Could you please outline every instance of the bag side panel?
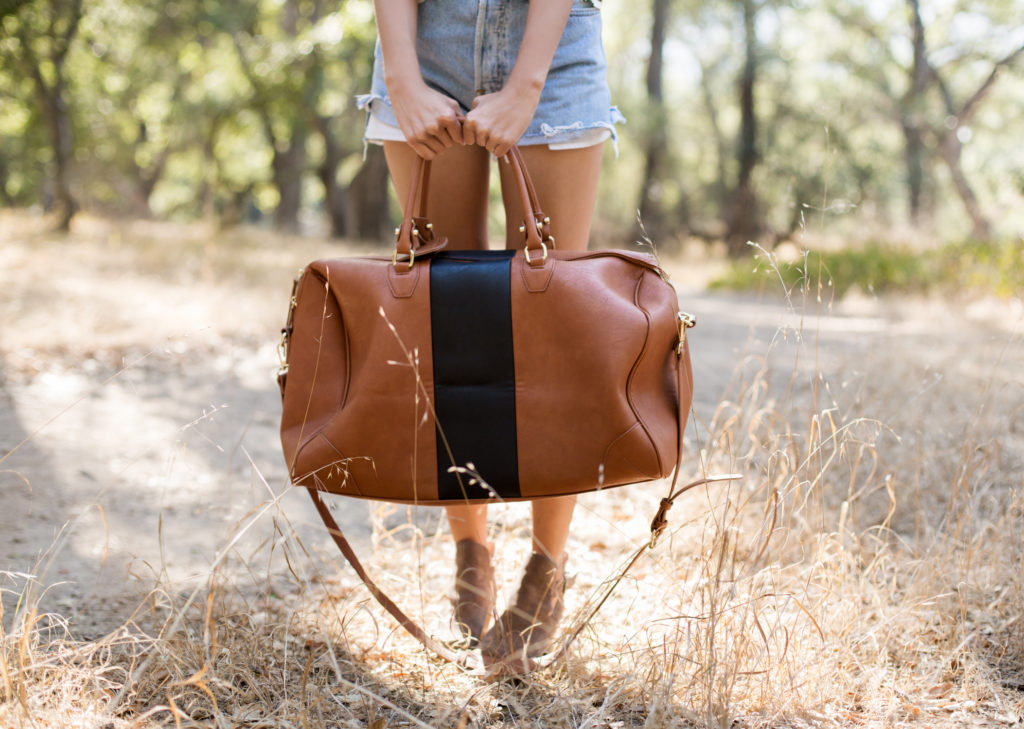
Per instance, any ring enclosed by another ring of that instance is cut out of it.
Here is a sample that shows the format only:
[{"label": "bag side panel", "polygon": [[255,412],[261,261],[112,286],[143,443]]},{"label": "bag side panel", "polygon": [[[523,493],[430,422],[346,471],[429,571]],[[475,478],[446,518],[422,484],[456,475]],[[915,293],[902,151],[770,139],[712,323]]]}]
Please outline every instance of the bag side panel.
[{"label": "bag side panel", "polygon": [[389,270],[394,272],[391,262],[371,259],[340,259],[327,262],[329,285],[346,329],[349,352],[348,390],[343,409],[321,430],[322,440],[347,457],[348,468],[362,496],[405,502],[432,501],[437,499],[435,424],[431,409],[434,395],[431,344],[429,262],[417,262],[410,273],[403,274],[399,285],[389,281]]},{"label": "bag side panel", "polygon": [[518,254],[513,266],[512,300],[515,344],[517,416],[521,489],[524,497],[566,494],[660,477],[658,453],[641,427],[627,393],[633,370],[648,345],[649,327],[646,313],[635,304],[637,285],[646,269],[619,257],[586,255],[575,259],[563,253],[547,262],[555,268],[544,291],[528,291],[515,267],[527,265]]},{"label": "bag side panel", "polygon": [[[339,307],[328,284],[312,265],[303,276],[297,291],[292,332],[289,343],[289,373],[283,399],[281,429],[282,446],[290,474],[296,482],[307,477],[311,470],[308,446],[343,407],[348,384],[348,350],[347,335]],[[356,493],[355,484],[347,476],[344,455],[335,453],[320,461],[317,470],[319,475],[332,481],[332,491],[342,493]]]}]

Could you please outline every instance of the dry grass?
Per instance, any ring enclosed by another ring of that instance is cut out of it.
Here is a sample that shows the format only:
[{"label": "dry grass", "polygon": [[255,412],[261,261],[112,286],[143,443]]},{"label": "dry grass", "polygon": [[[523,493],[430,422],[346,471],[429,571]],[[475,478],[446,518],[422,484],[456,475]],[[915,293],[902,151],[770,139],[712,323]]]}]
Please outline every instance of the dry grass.
[{"label": "dry grass", "polygon": [[[1013,725],[1024,721],[1024,443],[1020,337],[1011,333],[982,352],[966,331],[937,326],[943,337],[928,337],[931,358],[914,362],[896,345],[847,355],[836,365],[819,362],[815,301],[810,295],[802,330],[781,332],[766,352],[749,345],[715,411],[697,412],[690,437],[691,470],[744,473],[743,480],[691,492],[670,512],[671,529],[641,561],[569,651],[565,661],[520,683],[492,683],[426,655],[371,599],[348,569],[325,574],[274,499],[285,485],[268,484],[266,504],[235,531],[262,530],[269,535],[259,550],[239,557],[228,538],[204,588],[188,594],[155,590],[134,620],[105,637],[85,642],[70,634],[59,615],[39,615],[23,579],[7,574],[25,597],[17,615],[4,615],[0,663],[0,725],[7,727],[437,727],[914,726]],[[387,591],[438,635],[448,629],[451,544],[434,519],[383,506],[375,525],[375,548],[366,561]],[[645,535],[661,487],[635,487],[582,498],[571,541],[569,623]],[[494,520],[502,595],[511,595],[524,555],[529,512],[512,505]],[[243,585],[220,576],[229,559],[248,563],[253,581]],[[291,577],[281,581],[266,565],[284,559]],[[239,279],[231,287],[238,296],[257,296]]]}]

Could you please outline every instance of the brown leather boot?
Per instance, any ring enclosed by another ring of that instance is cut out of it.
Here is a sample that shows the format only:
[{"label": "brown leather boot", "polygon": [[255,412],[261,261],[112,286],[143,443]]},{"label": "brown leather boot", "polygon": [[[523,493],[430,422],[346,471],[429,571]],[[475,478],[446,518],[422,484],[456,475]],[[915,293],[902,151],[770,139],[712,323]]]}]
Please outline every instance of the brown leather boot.
[{"label": "brown leather boot", "polygon": [[456,543],[456,598],[454,618],[456,625],[471,647],[476,646],[492,614],[495,597],[495,590],[490,548],[471,539],[465,539]]},{"label": "brown leather boot", "polygon": [[564,566],[565,556],[558,565],[545,555],[533,553],[528,562],[514,605],[504,612],[495,624],[481,639],[481,654],[490,675],[522,675],[534,669],[534,658],[545,653],[557,628],[564,609],[563,597],[565,588]]}]

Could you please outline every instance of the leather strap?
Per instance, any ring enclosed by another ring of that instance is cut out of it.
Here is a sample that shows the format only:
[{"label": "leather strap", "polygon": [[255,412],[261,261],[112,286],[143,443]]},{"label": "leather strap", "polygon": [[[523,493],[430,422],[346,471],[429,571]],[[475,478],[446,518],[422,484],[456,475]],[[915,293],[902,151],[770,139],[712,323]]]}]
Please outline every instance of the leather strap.
[{"label": "leather strap", "polygon": [[[521,180],[525,187],[525,195],[524,199],[529,201],[529,207],[524,205],[525,217],[527,221],[531,219],[543,223],[545,216],[541,209],[536,191],[521,151],[517,146],[513,146],[507,155],[509,162],[513,166],[513,170],[517,177],[517,183]],[[542,234],[542,238],[546,237]]]},{"label": "leather strap", "polygon": [[428,649],[440,657],[458,665],[466,665],[466,660],[433,638],[413,620],[406,615],[370,578],[324,502],[315,488],[307,488],[309,493],[321,518],[339,549],[374,597],[408,632]]},{"label": "leather strap", "polygon": [[551,240],[550,231],[544,229],[546,217],[540,209],[535,190],[519,148],[514,145],[506,157],[512,167],[524,212],[524,220],[522,232],[526,235],[526,251],[528,262],[531,266],[542,265],[546,257],[547,240]]},{"label": "leather strap", "polygon": [[[681,470],[685,434],[682,426],[687,420],[689,402],[684,401],[682,393],[688,390],[692,393],[692,376],[686,331],[690,324],[681,320],[679,350],[677,354],[676,380],[677,388],[677,463],[669,489],[669,495],[661,500],[659,508],[651,523],[651,539],[649,546],[653,549],[657,540],[668,525],[667,513],[676,498],[694,486],[708,482],[707,478],[687,485],[677,491],[676,487]],[[712,480],[722,480],[720,477]]]},{"label": "leather strap", "polygon": [[[429,193],[431,162],[418,156],[414,164],[405,206],[405,212],[401,226],[396,231],[396,247],[394,257],[395,263],[401,257],[408,260],[407,268],[411,268],[417,253],[424,254],[445,248],[448,239],[438,239],[434,233],[432,225],[426,217]],[[417,210],[417,197],[419,201]]]},{"label": "leather strap", "polygon": [[429,192],[430,173],[432,168],[431,160],[423,160],[422,183],[420,187],[419,204],[417,215],[424,218],[427,216],[427,207]]}]

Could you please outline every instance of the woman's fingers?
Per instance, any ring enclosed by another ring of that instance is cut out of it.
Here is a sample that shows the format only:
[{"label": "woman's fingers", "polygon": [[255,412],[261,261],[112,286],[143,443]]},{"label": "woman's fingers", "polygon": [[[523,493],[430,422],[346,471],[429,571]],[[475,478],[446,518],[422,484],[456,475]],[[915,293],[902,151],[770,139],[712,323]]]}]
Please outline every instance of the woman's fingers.
[{"label": "woman's fingers", "polygon": [[443,144],[437,137],[427,135],[412,139],[407,140],[420,157],[431,160],[445,150],[448,145]]},{"label": "woman's fingers", "polygon": [[512,144],[508,142],[502,142],[502,143],[495,145],[493,149],[490,150],[493,155],[499,159],[503,157],[508,153],[512,146]]},{"label": "woman's fingers", "polygon": [[438,117],[427,126],[419,138],[420,143],[430,148],[435,154],[440,154],[443,150],[456,144],[464,144],[463,126],[460,111],[456,103],[452,102],[454,108],[450,109],[450,114]]},{"label": "woman's fingers", "polygon": [[463,121],[461,125],[462,143],[466,145],[474,145],[479,144],[479,138],[477,134],[477,126],[475,120],[467,116]]},{"label": "woman's fingers", "polygon": [[456,102],[452,101],[452,115],[443,118],[439,120],[440,125],[443,132],[452,144],[464,144],[463,135],[463,116]]},{"label": "woman's fingers", "polygon": [[408,143],[425,159],[432,159],[449,147],[462,142],[461,124],[453,120],[453,124],[432,123],[427,126],[417,133],[407,136]]},{"label": "woman's fingers", "polygon": [[428,135],[428,139],[434,140],[441,144],[444,149],[456,144],[446,126],[440,126],[431,129]]},{"label": "woman's fingers", "polygon": [[406,141],[418,156],[426,160],[431,160],[435,158],[436,154],[428,147],[418,142],[408,140]]},{"label": "woman's fingers", "polygon": [[475,140],[475,144],[489,149],[490,140],[490,136],[486,129],[481,129],[477,128],[474,132]]},{"label": "woman's fingers", "polygon": [[516,94],[514,89],[505,88],[497,92],[476,97],[463,125],[464,131],[464,143],[482,145],[492,154],[498,157],[504,156],[526,131],[536,107],[537,100],[531,97],[526,99]]},{"label": "woman's fingers", "polygon": [[415,87],[411,93],[406,90],[395,89],[391,99],[395,114],[406,140],[417,153],[426,159],[432,159],[452,145],[464,143],[462,128],[463,114],[457,101],[421,84]]}]

